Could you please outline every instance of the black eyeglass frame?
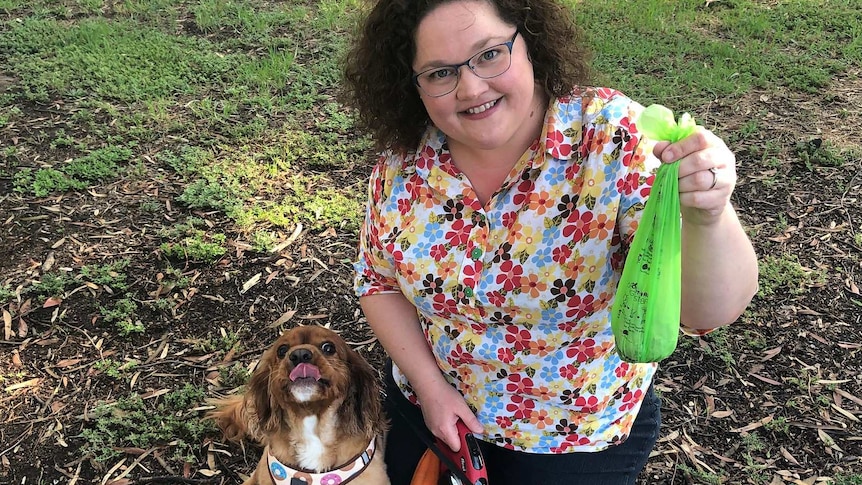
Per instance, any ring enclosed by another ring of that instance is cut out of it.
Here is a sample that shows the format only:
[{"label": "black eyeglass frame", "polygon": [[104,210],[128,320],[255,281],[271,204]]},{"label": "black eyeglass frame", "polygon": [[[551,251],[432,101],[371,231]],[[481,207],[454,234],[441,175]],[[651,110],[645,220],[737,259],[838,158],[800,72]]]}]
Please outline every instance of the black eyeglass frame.
[{"label": "black eyeglass frame", "polygon": [[[461,75],[460,67],[467,66],[473,74],[482,79],[491,79],[500,76],[509,70],[511,66],[511,60],[512,52],[515,40],[520,33],[517,29],[509,41],[499,44],[493,45],[483,49],[475,54],[465,61],[458,64],[444,65],[430,68],[423,71],[412,76],[413,83],[429,97],[440,97],[448,95],[456,89],[460,81]],[[501,46],[506,46],[509,52],[509,66],[501,72],[492,76],[483,76],[477,73],[474,67],[471,63],[476,57],[486,52]],[[457,79],[451,90],[443,94],[433,95],[424,90],[418,81],[419,77],[428,72],[439,70],[445,68],[452,68],[456,75]]]}]

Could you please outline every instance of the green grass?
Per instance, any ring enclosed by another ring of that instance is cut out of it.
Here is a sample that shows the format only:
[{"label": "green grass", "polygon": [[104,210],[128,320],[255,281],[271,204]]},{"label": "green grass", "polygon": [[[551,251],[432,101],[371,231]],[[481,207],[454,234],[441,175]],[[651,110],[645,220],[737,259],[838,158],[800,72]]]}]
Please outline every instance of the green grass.
[{"label": "green grass", "polygon": [[586,28],[596,53],[595,68],[600,73],[599,84],[616,87],[644,103],[662,103],[680,111],[698,111],[715,99],[738,97],[754,88],[783,87],[802,92],[814,93],[826,86],[834,74],[862,65],[862,42],[860,34],[862,11],[855,0],[766,2],[739,0],[715,2],[705,6],[702,0],[608,2],[571,0],[579,14],[578,22]]},{"label": "green grass", "polygon": [[[106,463],[122,455],[116,447],[133,447],[148,449],[154,446],[164,447],[169,458],[182,461],[196,461],[204,435],[214,432],[213,423],[197,419],[197,412],[189,410],[202,402],[206,395],[204,390],[187,383],[183,388],[167,393],[161,401],[143,399],[137,395],[121,398],[114,403],[99,405],[91,412],[88,423],[81,433],[85,441],[82,452],[91,455],[98,463]],[[103,371],[121,374],[121,369],[108,363],[101,364]]]}]

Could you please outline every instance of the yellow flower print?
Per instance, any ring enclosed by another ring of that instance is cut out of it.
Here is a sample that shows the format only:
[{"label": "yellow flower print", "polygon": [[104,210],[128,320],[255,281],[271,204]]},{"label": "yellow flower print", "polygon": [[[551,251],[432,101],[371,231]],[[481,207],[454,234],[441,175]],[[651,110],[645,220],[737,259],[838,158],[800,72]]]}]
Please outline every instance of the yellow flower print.
[{"label": "yellow flower print", "polygon": [[587,255],[585,258],[583,267],[581,269],[581,275],[586,278],[586,280],[593,283],[593,284],[599,280],[601,276],[601,272],[602,268],[599,267],[598,261],[598,257],[594,255]]},{"label": "yellow flower print", "polygon": [[403,245],[405,240],[410,246],[414,245],[418,241],[420,234],[420,230],[415,223],[415,216],[410,216],[405,216],[404,221],[402,225],[400,226],[406,229],[399,235],[399,239]]},{"label": "yellow flower print", "polygon": [[605,181],[605,174],[601,171],[587,168],[584,172],[584,184],[581,190],[582,197],[588,197],[594,200],[597,199],[601,195]]},{"label": "yellow flower print", "polygon": [[[523,253],[532,254],[536,252],[537,246],[541,240],[542,236],[541,231],[535,227],[524,227],[519,225],[520,229],[518,233],[510,232],[510,241],[513,245],[512,253],[515,254]],[[512,234],[519,234],[517,240],[512,238]]]}]

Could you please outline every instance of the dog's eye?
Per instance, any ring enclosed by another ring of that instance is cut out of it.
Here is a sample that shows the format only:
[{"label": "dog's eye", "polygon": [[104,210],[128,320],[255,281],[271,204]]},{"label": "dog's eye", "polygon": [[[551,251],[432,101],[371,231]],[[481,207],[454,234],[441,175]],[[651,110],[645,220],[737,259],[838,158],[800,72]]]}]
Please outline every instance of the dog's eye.
[{"label": "dog's eye", "polygon": [[286,355],[289,349],[290,348],[286,345],[282,345],[277,348],[277,356],[279,359],[283,359]]},{"label": "dog's eye", "polygon": [[336,351],[335,345],[333,343],[329,342],[324,342],[320,347],[323,353],[329,355],[334,354]]}]

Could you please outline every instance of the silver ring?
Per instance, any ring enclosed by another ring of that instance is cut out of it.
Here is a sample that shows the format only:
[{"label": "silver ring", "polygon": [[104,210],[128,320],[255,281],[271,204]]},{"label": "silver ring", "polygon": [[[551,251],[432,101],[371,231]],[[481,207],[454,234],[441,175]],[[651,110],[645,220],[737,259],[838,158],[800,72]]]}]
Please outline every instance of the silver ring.
[{"label": "silver ring", "polygon": [[717,171],[718,171],[716,167],[712,167],[707,170],[711,173],[712,173],[713,177],[712,183],[708,190],[711,190],[715,188],[717,181]]}]

